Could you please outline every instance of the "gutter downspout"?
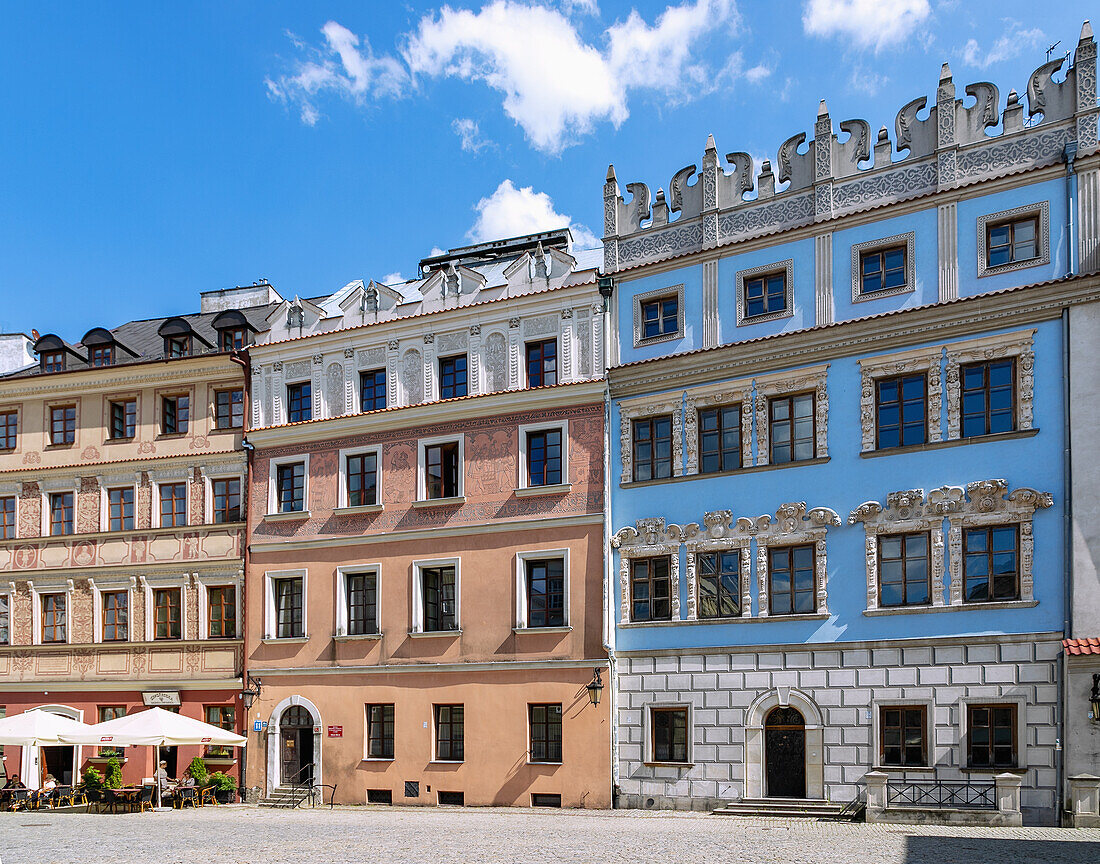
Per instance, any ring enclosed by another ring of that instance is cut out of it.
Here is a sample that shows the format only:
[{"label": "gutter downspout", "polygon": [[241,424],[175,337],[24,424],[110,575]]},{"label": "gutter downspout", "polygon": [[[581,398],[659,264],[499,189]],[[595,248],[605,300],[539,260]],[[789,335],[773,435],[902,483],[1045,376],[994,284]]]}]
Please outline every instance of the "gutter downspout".
[{"label": "gutter downspout", "polygon": [[[602,315],[603,345],[602,367],[604,375],[603,510],[603,559],[604,563],[603,584],[604,613],[603,618],[603,649],[607,652],[609,668],[610,753],[611,775],[611,808],[616,807],[619,784],[619,767],[616,756],[618,749],[617,701],[618,695],[614,638],[612,562],[610,522],[611,481],[610,456],[611,403],[607,373],[610,363],[610,324],[612,285],[605,294],[602,289],[603,309]],[[602,277],[610,283],[610,277]]]},{"label": "gutter downspout", "polygon": [[1078,180],[1075,170],[1075,160],[1078,150],[1077,142],[1070,142],[1064,145],[1063,154],[1066,166],[1067,232],[1068,236],[1067,275],[1073,275],[1077,273],[1078,266],[1077,257],[1078,252],[1077,243],[1077,223],[1075,217],[1075,212],[1077,208],[1078,186]]},{"label": "gutter downspout", "polygon": [[[1070,353],[1070,324],[1068,308],[1063,308],[1061,315],[1062,358],[1063,442],[1063,638],[1070,638],[1072,634],[1072,618],[1071,614],[1074,578],[1073,541],[1071,420]],[[1056,743],[1056,777],[1057,781],[1056,812],[1060,824],[1063,817],[1065,802],[1064,778],[1065,772],[1065,755],[1064,744],[1066,733],[1065,707],[1067,703],[1066,660],[1064,649],[1059,656],[1060,661],[1056,668],[1059,679],[1056,727],[1059,731],[1059,737]]]},{"label": "gutter downspout", "polygon": [[[244,378],[243,392],[241,446],[246,452],[246,476],[242,499],[245,503],[245,527],[242,548],[242,572],[240,604],[242,629],[241,638],[246,642],[248,630],[248,606],[245,601],[249,567],[249,539],[251,535],[251,519],[250,494],[252,486],[252,458],[254,447],[246,440],[251,402],[250,385],[251,381],[250,358],[246,352],[233,351],[230,355],[230,360],[242,366]],[[247,772],[247,746],[240,749],[240,778],[239,789],[242,802],[246,802],[248,795]],[[243,690],[248,688],[247,659],[247,645],[242,646],[242,662],[241,677]],[[247,737],[249,724],[248,709],[244,707],[244,721],[242,733]]]}]

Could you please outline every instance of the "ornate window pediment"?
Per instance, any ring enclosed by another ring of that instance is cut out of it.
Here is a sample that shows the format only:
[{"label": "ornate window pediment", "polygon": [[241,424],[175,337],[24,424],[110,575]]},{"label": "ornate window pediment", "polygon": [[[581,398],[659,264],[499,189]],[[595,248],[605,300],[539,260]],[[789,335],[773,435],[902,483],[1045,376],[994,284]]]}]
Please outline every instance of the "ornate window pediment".
[{"label": "ornate window pediment", "polygon": [[1034,373],[1034,359],[1033,343],[1035,328],[1027,330],[981,338],[948,345],[946,370],[948,434],[948,440],[958,439],[961,435],[961,379],[960,366],[983,361],[1015,358],[1014,406],[1015,414],[1015,429],[1021,431],[1033,429]]},{"label": "ornate window pediment", "polygon": [[741,465],[746,468],[752,465],[751,446],[753,410],[752,382],[749,378],[690,389],[685,400],[686,463],[684,473],[690,475],[699,473],[699,411],[708,408],[736,404],[740,404],[740,425]]},{"label": "ornate window pediment", "polygon": [[620,551],[620,621],[625,624],[630,622],[630,559],[668,555],[670,559],[670,581],[672,621],[680,620],[679,574],[679,548],[682,542],[696,536],[700,527],[696,522],[683,526],[672,524],[666,525],[665,520],[659,517],[636,520],[635,526],[628,526],[619,530],[611,540],[611,546]]},{"label": "ornate window pediment", "polygon": [[828,395],[826,383],[828,363],[759,377],[755,378],[756,402],[757,465],[768,465],[770,456],[769,401],[771,397],[811,391],[815,393],[815,459],[827,458]]},{"label": "ornate window pediment", "polygon": [[687,556],[687,620],[697,620],[698,614],[699,590],[698,586],[699,556],[707,552],[739,550],[740,614],[742,618],[751,617],[751,562],[749,547],[752,536],[752,521],[743,517],[734,521],[730,510],[707,512],[704,517],[704,529],[686,541]]},{"label": "ornate window pediment", "polygon": [[927,377],[925,406],[928,442],[938,442],[942,440],[941,418],[942,406],[941,363],[943,347],[939,345],[859,360],[861,375],[860,419],[862,437],[862,452],[877,450],[877,414],[876,379],[924,373]]},{"label": "ornate window pediment", "polygon": [[738,519],[739,528],[743,523],[756,539],[757,550],[758,613],[761,618],[769,615],[769,548],[813,542],[814,546],[814,567],[817,614],[827,614],[827,581],[826,536],[828,527],[841,526],[840,516],[830,508],[820,507],[807,510],[806,502],[794,502],[780,505],[774,518],[769,515],[762,515],[753,520]]},{"label": "ornate window pediment", "polygon": [[672,431],[672,477],[680,476],[683,472],[682,431],[683,420],[682,401],[680,392],[678,392],[620,402],[620,455],[622,467],[621,484],[633,482],[634,467],[633,462],[632,432],[633,420],[664,415],[671,415]]}]

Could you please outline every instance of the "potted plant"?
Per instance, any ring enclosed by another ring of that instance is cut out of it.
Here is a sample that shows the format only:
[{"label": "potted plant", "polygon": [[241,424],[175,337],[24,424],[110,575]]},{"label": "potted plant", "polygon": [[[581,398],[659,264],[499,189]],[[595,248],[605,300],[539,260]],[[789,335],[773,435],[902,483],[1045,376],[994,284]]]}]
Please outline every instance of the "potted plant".
[{"label": "potted plant", "polygon": [[86,798],[89,803],[96,803],[101,800],[104,783],[104,774],[94,767],[89,765],[82,773],[82,790]]},{"label": "potted plant", "polygon": [[117,757],[113,756],[108,759],[106,764],[104,782],[105,787],[111,789],[119,789],[122,785],[122,775],[120,763]]},{"label": "potted plant", "polygon": [[221,772],[214,772],[209,775],[209,781],[215,784],[215,797],[218,802],[223,804],[230,803],[238,786],[238,781],[234,776]]},{"label": "potted plant", "polygon": [[195,781],[196,786],[201,787],[205,785],[208,781],[210,776],[203,759],[199,757],[194,757],[190,763],[188,769],[188,773]]}]

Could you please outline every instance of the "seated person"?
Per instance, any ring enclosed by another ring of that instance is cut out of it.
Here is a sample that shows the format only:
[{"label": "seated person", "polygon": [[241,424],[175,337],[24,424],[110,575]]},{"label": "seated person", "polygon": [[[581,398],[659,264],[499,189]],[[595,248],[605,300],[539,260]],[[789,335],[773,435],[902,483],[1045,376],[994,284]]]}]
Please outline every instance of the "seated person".
[{"label": "seated person", "polygon": [[25,785],[20,780],[19,775],[16,773],[10,776],[3,788],[4,790],[21,789],[26,789]]},{"label": "seated person", "polygon": [[46,773],[40,792],[51,793],[58,785],[53,775]]}]

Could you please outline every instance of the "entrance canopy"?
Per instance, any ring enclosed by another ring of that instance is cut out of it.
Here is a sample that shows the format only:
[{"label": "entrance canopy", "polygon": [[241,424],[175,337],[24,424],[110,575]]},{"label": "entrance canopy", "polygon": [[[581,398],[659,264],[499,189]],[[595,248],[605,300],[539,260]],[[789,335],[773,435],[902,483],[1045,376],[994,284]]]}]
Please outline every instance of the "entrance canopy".
[{"label": "entrance canopy", "polygon": [[201,721],[155,707],[147,710],[106,721],[60,736],[63,743],[126,746],[159,746],[202,745],[244,747],[248,739],[234,733]]},{"label": "entrance canopy", "polygon": [[0,719],[0,745],[37,746],[53,746],[74,742],[60,740],[63,735],[80,735],[90,731],[92,727],[73,719],[41,709],[33,709],[25,712]]}]

